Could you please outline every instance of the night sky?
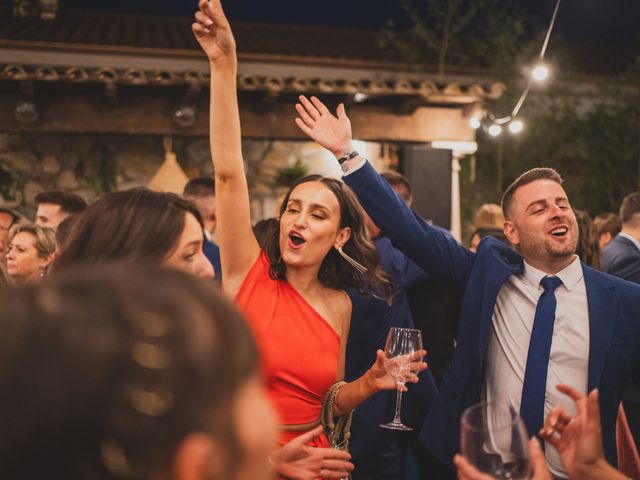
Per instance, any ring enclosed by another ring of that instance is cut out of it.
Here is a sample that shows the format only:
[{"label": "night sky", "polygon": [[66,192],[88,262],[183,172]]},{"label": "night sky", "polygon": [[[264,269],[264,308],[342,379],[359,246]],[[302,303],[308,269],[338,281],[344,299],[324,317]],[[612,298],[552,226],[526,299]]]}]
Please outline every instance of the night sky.
[{"label": "night sky", "polygon": [[[401,0],[323,0],[319,1],[299,0],[226,0],[223,4],[231,20],[310,25],[364,28],[377,28],[385,26],[391,17],[402,23],[403,14],[399,6]],[[640,0],[562,0],[556,31],[570,42],[587,42],[597,44],[614,44],[622,46],[638,46],[640,41]],[[111,11],[188,16],[192,14],[197,4],[196,0],[60,0],[62,10],[68,8],[101,11]],[[520,0],[525,8],[530,12],[534,27],[543,28],[548,22],[556,0]],[[0,3],[8,3],[12,0],[0,0]]]}]

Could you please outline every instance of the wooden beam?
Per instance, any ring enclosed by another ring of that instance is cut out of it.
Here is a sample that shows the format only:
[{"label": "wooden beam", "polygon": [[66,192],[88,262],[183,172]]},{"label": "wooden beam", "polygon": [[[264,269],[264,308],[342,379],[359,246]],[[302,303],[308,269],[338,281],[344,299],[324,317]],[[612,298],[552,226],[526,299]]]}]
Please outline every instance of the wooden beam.
[{"label": "wooden beam", "polygon": [[[208,102],[205,98],[200,101],[196,125],[185,129],[172,125],[172,115],[179,99],[156,96],[119,96],[115,105],[103,96],[76,95],[70,96],[49,96],[41,98],[40,109],[40,118],[35,124],[21,124],[12,117],[17,95],[4,92],[0,94],[0,131],[54,133],[105,133],[147,135],[208,136]],[[435,140],[448,140],[465,141],[474,140],[474,133],[468,125],[463,108],[444,108],[424,107],[418,108],[410,115],[400,115],[381,107],[354,105],[348,111],[352,122],[354,138],[371,141],[408,142],[429,142]],[[274,103],[266,110],[256,109],[254,105],[241,102],[241,118],[244,138],[305,140],[305,135],[300,132],[294,122],[296,114],[293,105]]]}]

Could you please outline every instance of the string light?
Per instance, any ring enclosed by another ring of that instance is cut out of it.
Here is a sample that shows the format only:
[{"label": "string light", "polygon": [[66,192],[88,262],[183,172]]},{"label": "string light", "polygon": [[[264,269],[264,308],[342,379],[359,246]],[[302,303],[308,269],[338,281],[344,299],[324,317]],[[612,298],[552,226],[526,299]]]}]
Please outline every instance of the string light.
[{"label": "string light", "polygon": [[470,127],[474,129],[476,129],[480,128],[481,124],[481,122],[479,118],[475,116],[474,116],[470,118],[469,123]]},{"label": "string light", "polygon": [[500,125],[494,124],[490,126],[489,125],[488,132],[491,136],[495,137],[499,136],[502,132],[502,128]]},{"label": "string light", "polygon": [[545,65],[541,64],[540,64],[533,69],[532,74],[532,78],[536,81],[542,81],[546,79],[549,75],[549,70]]},{"label": "string light", "polygon": [[514,120],[508,124],[508,128],[511,133],[513,134],[517,134],[521,132],[523,130],[524,126],[523,122],[519,120]]},{"label": "string light", "polygon": [[557,0],[555,6],[538,59],[538,63],[533,69],[528,82],[523,92],[510,115],[497,119],[490,115],[493,123],[488,129],[489,134],[496,138],[502,131],[501,125],[508,125],[509,130],[513,133],[519,133],[524,127],[523,123],[516,118],[528,95],[534,82],[539,82],[545,80],[549,75],[549,69],[544,63],[544,58],[549,42],[551,34],[555,25],[561,0]]}]

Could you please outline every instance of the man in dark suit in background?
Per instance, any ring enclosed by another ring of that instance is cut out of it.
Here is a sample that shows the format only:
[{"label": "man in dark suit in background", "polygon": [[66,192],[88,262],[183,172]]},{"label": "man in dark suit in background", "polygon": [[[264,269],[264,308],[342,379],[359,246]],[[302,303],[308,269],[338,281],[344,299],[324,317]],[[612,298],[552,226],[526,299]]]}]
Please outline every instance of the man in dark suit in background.
[{"label": "man in dark suit in background", "polygon": [[636,283],[640,283],[640,192],[634,192],[624,198],[620,210],[620,216],[622,224],[622,229],[618,235],[603,249],[601,256],[601,266],[603,271],[619,277]]},{"label": "man in dark suit in background", "polygon": [[198,177],[189,181],[184,188],[183,197],[191,202],[195,205],[201,216],[204,224],[204,234],[205,238],[203,248],[205,255],[212,265],[214,269],[216,281],[221,282],[221,274],[220,253],[219,248],[215,242],[216,215],[215,204],[215,183],[212,177]]},{"label": "man in dark suit in background", "polygon": [[[436,279],[427,277],[412,285],[407,290],[407,296],[415,326],[422,331],[424,345],[427,352],[427,361],[437,385],[441,384],[444,374],[450,363],[453,356],[458,319],[460,312],[461,298],[455,294],[454,290]],[[402,175],[396,172],[385,172],[380,175],[386,180],[407,206],[411,207],[413,199],[411,187],[407,179]]]},{"label": "man in dark suit in background", "polygon": [[[601,254],[601,267],[603,271],[632,282],[640,283],[640,192],[634,192],[624,198],[620,210],[620,218],[622,222],[622,229],[604,249]],[[630,385],[623,398],[623,403],[628,422],[637,447],[640,449],[640,389],[634,385]]]}]

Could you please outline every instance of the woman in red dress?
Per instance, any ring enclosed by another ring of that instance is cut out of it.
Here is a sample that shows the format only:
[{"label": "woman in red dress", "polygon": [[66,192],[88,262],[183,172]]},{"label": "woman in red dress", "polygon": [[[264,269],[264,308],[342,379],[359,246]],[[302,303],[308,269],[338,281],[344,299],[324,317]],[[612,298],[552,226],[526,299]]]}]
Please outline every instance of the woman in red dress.
[{"label": "woman in red dress", "polygon": [[[351,301],[343,290],[348,287],[390,296],[390,284],[381,269],[375,248],[367,237],[360,206],[351,190],[340,181],[317,176],[302,178],[285,196],[280,213],[278,229],[274,229],[261,250],[252,232],[248,189],[242,157],[240,122],[236,88],[237,62],[235,41],[219,0],[201,0],[192,28],[211,65],[211,85],[210,139],[215,173],[218,227],[216,233],[220,248],[224,292],[233,298],[244,313],[255,335],[262,357],[262,369],[268,393],[280,417],[281,427],[280,442],[284,443],[318,426],[323,395],[333,383],[343,378],[346,345],[351,315]],[[338,392],[333,413],[338,416],[349,412],[371,395],[383,389],[396,389],[395,380],[385,372],[383,351],[378,351],[377,360],[367,373],[360,378],[343,386]],[[327,478],[342,478],[348,473],[326,462],[319,476]],[[330,447],[322,434],[311,443],[316,447]],[[415,366],[418,371],[427,367],[421,362]]]}]

